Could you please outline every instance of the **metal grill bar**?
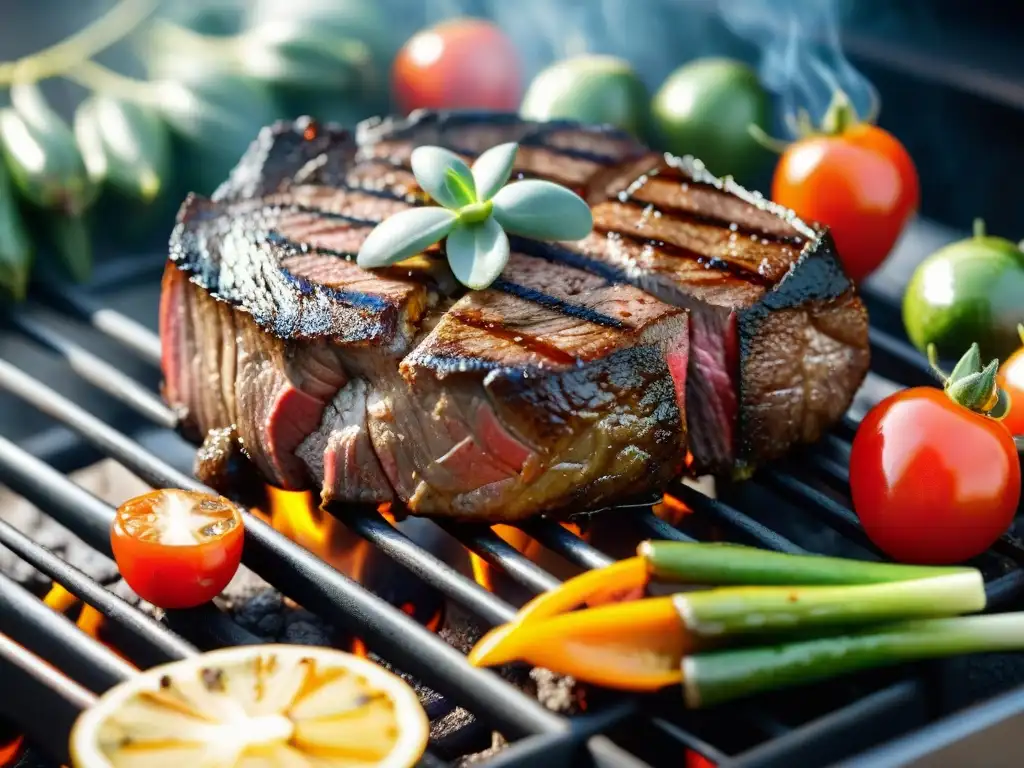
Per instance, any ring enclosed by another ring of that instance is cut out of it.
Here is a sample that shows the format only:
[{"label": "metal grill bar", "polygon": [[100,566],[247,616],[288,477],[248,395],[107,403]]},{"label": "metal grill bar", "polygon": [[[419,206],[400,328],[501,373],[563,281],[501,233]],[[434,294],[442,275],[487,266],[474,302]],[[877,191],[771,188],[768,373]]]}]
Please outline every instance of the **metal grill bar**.
[{"label": "metal grill bar", "polygon": [[[52,416],[66,423],[108,455],[112,456],[155,487],[179,487],[197,490],[210,490],[191,478],[180,473],[148,453],[128,438],[58,394],[0,359],[0,385],[27,400]],[[534,586],[543,578],[550,585],[542,588],[549,589],[559,582],[524,558],[512,547],[507,549],[526,565],[522,569],[524,573],[533,570]],[[487,611],[493,614],[498,610],[503,614],[502,622],[514,615],[512,607],[502,604],[500,609],[493,601]],[[434,565],[451,570],[446,565],[417,548],[413,551],[421,568],[425,559],[434,559]],[[453,571],[458,578],[441,581],[450,594],[452,585],[472,584]],[[257,518],[247,515],[247,538],[251,535],[254,526],[264,525]],[[320,610],[335,622],[340,618],[333,615],[336,611]],[[294,598],[281,584],[272,579],[267,580]],[[465,597],[465,588],[458,588],[459,596]],[[502,546],[506,543],[493,536]],[[518,689],[505,686],[518,694]],[[444,649],[450,650],[449,646],[442,642]],[[389,545],[388,550],[394,551],[395,547]],[[237,642],[254,641],[250,638]]]},{"label": "metal grill bar", "polygon": [[146,666],[184,657],[195,652],[195,648],[170,632],[158,623],[117,596],[105,589],[79,570],[66,563],[48,550],[42,547],[4,521],[0,521],[0,543],[17,554],[24,560],[129,632],[140,641],[134,649],[133,659]]},{"label": "metal grill bar", "polygon": [[65,287],[54,281],[44,281],[32,288],[39,288],[39,295],[45,298],[52,307],[86,323],[104,335],[118,342],[135,353],[139,357],[154,366],[160,366],[160,349],[159,338],[143,325],[121,313],[105,308],[77,290]]},{"label": "metal grill bar", "polygon": [[[111,557],[109,531],[114,512],[112,508],[46,464],[4,438],[0,436],[0,478],[6,484],[28,500],[52,514],[54,518],[93,548],[107,557]],[[244,644],[253,642],[254,637],[215,609],[207,608],[168,612],[169,622],[179,616],[178,627],[194,627],[211,640],[223,644]],[[189,621],[189,615],[198,613],[201,619]]]},{"label": "metal grill bar", "polygon": [[[12,324],[32,339],[64,357],[72,369],[87,382],[123,402],[154,423],[172,429],[177,421],[174,413],[147,389],[114,366],[21,311],[9,313]],[[7,368],[19,371],[8,363]]]},{"label": "metal grill bar", "polygon": [[[246,519],[246,563],[284,593],[341,627],[357,623],[360,633],[389,660],[498,725],[512,736],[560,732],[566,723],[493,673],[469,667],[460,653],[418,623],[285,538],[250,514]],[[141,468],[140,476],[160,487],[204,488],[201,484],[178,473],[106,424],[6,363],[0,365],[0,384],[68,424],[107,454],[114,456],[131,469]],[[56,508],[46,486],[66,492],[68,485],[93,501],[93,520],[74,532],[105,553],[112,510],[56,472],[0,437],[0,473],[9,484],[27,498],[48,509]],[[595,739],[596,758],[635,761],[605,739]],[[68,505],[64,507],[72,519],[62,522],[70,528],[83,524]],[[418,638],[415,652],[410,646],[409,638]],[[224,645],[253,641],[248,637]],[[20,464],[21,471],[7,471]]]},{"label": "metal grill bar", "polygon": [[0,678],[3,682],[3,693],[0,697],[0,713],[48,757],[61,766],[70,763],[67,740],[53,737],[55,733],[69,733],[78,714],[96,700],[94,695],[40,658],[0,633]]},{"label": "metal grill bar", "polygon": [[331,508],[331,512],[350,528],[390,557],[482,619],[492,625],[506,623],[515,617],[515,609],[474,582],[465,579],[456,570],[440,559],[426,552],[377,512],[338,505],[337,509]]},{"label": "metal grill bar", "polygon": [[869,329],[869,338],[872,356],[872,370],[894,381],[898,381],[908,386],[926,386],[935,384],[935,377],[926,361],[911,346],[892,335],[875,327]]},{"label": "metal grill bar", "polygon": [[718,521],[741,536],[745,540],[762,547],[786,553],[799,554],[806,553],[803,549],[783,536],[719,500],[713,499],[681,483],[675,483],[671,492],[691,509]]},{"label": "metal grill bar", "polygon": [[[487,621],[504,620],[511,608],[418,547],[375,511],[367,514],[346,512],[340,516],[355,530],[395,560],[450,596],[461,594],[461,603],[474,605]],[[817,765],[821,755],[812,748],[801,748],[800,740],[835,737],[844,745],[846,755],[864,740],[858,713],[863,707],[871,717],[893,722],[894,707],[902,706],[900,698],[893,693],[908,685],[915,701],[924,699],[922,684],[916,679],[895,685],[789,732],[783,737],[746,753],[735,764],[746,765],[746,760],[756,760],[761,750],[787,738],[789,744],[772,759],[781,758],[783,764],[792,764],[792,755],[804,755]],[[507,571],[534,591],[539,591],[559,582],[485,527],[481,543],[475,527],[457,524],[471,549],[489,552],[488,561]],[[765,527],[739,510],[721,501],[708,499],[692,489],[687,489],[699,506],[690,506],[703,517],[720,522],[731,531],[755,543],[784,551],[803,551],[793,543]],[[927,367],[910,347],[895,337],[872,328],[872,346],[878,361],[877,372],[897,380],[931,384],[932,379]],[[608,562],[608,558],[571,532],[550,521],[534,520],[519,526],[545,546],[571,561],[586,567],[597,567]],[[847,458],[849,447],[842,439],[851,439],[857,424],[849,415],[826,439],[826,448],[839,460],[834,460],[816,451],[811,463],[832,483],[843,492],[848,480],[841,462]],[[852,512],[804,482],[799,476],[782,473],[790,481],[784,495],[806,504],[808,490],[821,495],[835,506],[816,504],[810,508],[816,517],[828,519],[837,509],[847,516],[847,524],[852,523],[852,539],[863,535]],[[1016,570],[986,585],[991,605],[1019,596],[1024,586],[1024,572]],[[636,514],[636,519],[644,530],[657,537],[685,540],[689,537],[647,511]],[[124,327],[117,323],[118,313],[107,313],[102,326],[93,317],[98,308],[93,304],[89,310],[71,308],[71,314],[89,321],[105,335],[117,340]],[[159,341],[151,332],[140,327],[142,332],[125,344],[155,365],[159,359]],[[103,387],[107,392],[145,415],[145,411],[167,410],[161,401],[143,387],[140,403],[134,405],[114,387]],[[695,738],[671,724],[659,722],[663,732],[678,731],[676,743]],[[786,734],[787,728],[769,718],[764,724],[769,735]],[[734,764],[729,760],[716,760],[715,750],[698,746],[698,751],[719,763]],[[55,418],[68,423],[65,416],[51,413]],[[773,482],[759,477],[758,482],[768,485]],[[48,344],[49,348],[64,354],[61,349]],[[818,736],[827,731],[833,735],[828,737]],[[524,560],[526,571],[518,571]],[[449,571],[436,570],[437,564]],[[74,352],[89,354],[79,348]],[[104,448],[103,452],[119,458]],[[122,329],[108,332],[109,327]],[[633,709],[626,708],[623,717]],[[318,609],[306,602],[307,608]]]},{"label": "metal grill bar", "polygon": [[582,539],[553,521],[541,518],[521,523],[516,526],[535,539],[548,549],[562,556],[571,562],[588,569],[600,568],[612,564],[613,560],[588,544]]},{"label": "metal grill bar", "polygon": [[684,533],[660,518],[652,514],[638,516],[638,521],[646,534],[652,538],[664,540],[688,542],[695,542],[694,538]]},{"label": "metal grill bar", "polygon": [[870,552],[878,552],[867,537],[854,512],[848,508],[839,504],[823,493],[801,481],[791,474],[774,470],[768,470],[758,475],[758,481],[787,497],[806,505],[807,509],[832,528],[863,547]]},{"label": "metal grill bar", "polygon": [[926,703],[920,680],[915,678],[871,694],[841,709],[822,717],[805,727],[793,730],[749,751],[728,763],[730,768],[771,768],[777,766],[828,765],[852,752],[851,735],[866,730],[872,734],[872,738],[882,741],[919,726],[926,720]]},{"label": "metal grill bar", "polygon": [[438,521],[439,526],[487,562],[499,566],[512,578],[532,591],[538,593],[557,588],[561,582],[502,539],[488,527],[445,521]]},{"label": "metal grill bar", "polygon": [[102,644],[83,632],[72,622],[62,615],[52,610],[23,587],[5,575],[0,574],[0,632],[21,645],[32,649],[47,661],[65,671],[87,689],[100,693],[133,673],[133,667],[108,651]]}]

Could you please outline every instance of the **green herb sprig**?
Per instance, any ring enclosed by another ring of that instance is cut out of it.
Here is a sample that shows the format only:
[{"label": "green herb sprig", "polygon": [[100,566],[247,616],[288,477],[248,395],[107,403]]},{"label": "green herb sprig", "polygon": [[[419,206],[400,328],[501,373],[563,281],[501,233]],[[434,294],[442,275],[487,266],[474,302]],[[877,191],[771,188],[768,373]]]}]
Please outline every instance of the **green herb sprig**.
[{"label": "green herb sprig", "polygon": [[447,238],[445,248],[452,272],[461,284],[475,290],[486,288],[498,278],[510,257],[509,234],[544,240],[580,240],[591,232],[593,224],[590,208],[582,198],[563,186],[543,180],[524,180],[508,184],[518,147],[517,143],[506,143],[492,148],[480,155],[470,168],[454,153],[439,147],[425,146],[415,149],[411,156],[412,170],[418,184],[439,205],[417,208],[395,214],[378,225],[368,236],[358,254],[357,263],[367,269],[384,267],[411,257]]}]

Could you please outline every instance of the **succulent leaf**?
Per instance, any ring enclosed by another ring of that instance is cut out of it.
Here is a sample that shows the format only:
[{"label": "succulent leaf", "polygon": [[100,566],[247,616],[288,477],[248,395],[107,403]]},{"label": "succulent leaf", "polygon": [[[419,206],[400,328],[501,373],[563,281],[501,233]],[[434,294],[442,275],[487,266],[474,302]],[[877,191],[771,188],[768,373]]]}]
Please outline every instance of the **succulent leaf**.
[{"label": "succulent leaf", "polygon": [[417,182],[430,197],[445,208],[457,209],[477,201],[476,187],[472,172],[465,162],[451,151],[439,147],[423,146],[415,149],[411,155],[411,167]]},{"label": "succulent leaf", "polygon": [[491,199],[509,180],[518,148],[517,143],[506,143],[489,149],[479,156],[472,166],[471,170],[475,182],[478,199],[483,202]]},{"label": "succulent leaf", "polygon": [[548,181],[536,180],[527,180],[511,184],[501,189],[492,199],[494,206],[493,215],[500,225],[509,233],[537,239],[550,240],[580,240],[592,231],[593,221],[590,209],[584,200],[566,188]]},{"label": "succulent leaf", "polygon": [[457,226],[451,233],[446,242],[446,247],[449,263],[455,276],[461,283],[474,290],[486,288],[500,275],[508,261],[510,254],[508,237],[494,218],[490,217],[477,224]]},{"label": "succulent leaf", "polygon": [[436,207],[423,207],[400,212],[388,218],[375,227],[363,243],[357,258],[358,265],[363,268],[383,267],[413,256],[439,241],[451,232],[457,220],[457,214],[444,208]]}]

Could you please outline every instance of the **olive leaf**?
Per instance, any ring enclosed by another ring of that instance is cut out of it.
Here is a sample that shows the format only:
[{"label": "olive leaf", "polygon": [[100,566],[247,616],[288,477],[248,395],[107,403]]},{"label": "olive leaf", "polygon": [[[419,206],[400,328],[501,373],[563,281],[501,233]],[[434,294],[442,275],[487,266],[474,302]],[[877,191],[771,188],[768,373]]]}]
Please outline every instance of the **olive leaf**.
[{"label": "olive leaf", "polygon": [[415,149],[410,158],[412,170],[418,184],[440,207],[416,208],[396,214],[381,223],[370,233],[359,252],[356,262],[363,268],[383,267],[410,257],[447,237],[446,252],[453,274],[463,285],[476,290],[485,288],[498,278],[508,261],[510,254],[509,233],[536,239],[555,240],[577,240],[588,236],[593,226],[592,214],[586,202],[567,188],[547,181],[527,180],[504,186],[511,175],[518,147],[514,142],[487,149],[470,167],[456,154],[440,147],[426,146]]}]

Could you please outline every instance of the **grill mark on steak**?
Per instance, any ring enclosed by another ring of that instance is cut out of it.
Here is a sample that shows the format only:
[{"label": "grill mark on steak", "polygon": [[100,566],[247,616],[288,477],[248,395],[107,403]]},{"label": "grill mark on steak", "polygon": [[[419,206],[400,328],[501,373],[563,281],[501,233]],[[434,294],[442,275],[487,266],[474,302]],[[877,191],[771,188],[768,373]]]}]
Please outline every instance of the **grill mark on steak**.
[{"label": "grill mark on steak", "polygon": [[640,205],[650,204],[666,213],[719,227],[748,236],[753,235],[801,247],[807,240],[790,222],[757,208],[738,198],[726,194],[714,184],[695,180],[683,174],[678,167],[666,165],[640,177],[617,196],[620,202],[633,202]]},{"label": "grill mark on steak", "polygon": [[690,219],[668,215],[649,204],[645,206],[615,201],[594,206],[595,227],[606,233],[616,233],[621,236],[645,239],[655,247],[663,247],[684,257],[704,258],[708,264],[714,264],[744,272],[752,279],[759,279],[773,285],[784,277],[799,254],[799,249],[783,243],[774,243],[752,235],[741,240],[738,232],[731,232],[726,228],[699,223]]},{"label": "grill mark on steak", "polygon": [[740,280],[763,286],[771,285],[769,280],[757,272],[752,271],[742,264],[715,256],[710,256],[687,247],[641,235],[634,231],[624,231],[608,225],[595,225],[595,231],[603,235],[612,243],[629,241],[643,249],[650,249],[659,255],[691,261],[708,272],[728,273]]},{"label": "grill mark on steak", "polygon": [[[480,310],[454,308],[446,316],[455,324],[475,329],[489,337],[511,343],[525,351],[540,358],[544,361],[549,361],[558,365],[572,365],[579,359],[572,354],[562,351],[559,347],[523,330],[506,328],[502,324],[500,320],[486,319]],[[443,367],[443,356],[433,353],[430,358],[438,367]],[[455,355],[459,361],[466,360],[465,356]],[[452,335],[459,335],[456,330]]]},{"label": "grill mark on steak", "polygon": [[590,323],[619,329],[624,328],[623,322],[586,307],[569,303],[537,289],[521,285],[500,278],[492,284],[492,288],[570,316],[575,317]]}]

